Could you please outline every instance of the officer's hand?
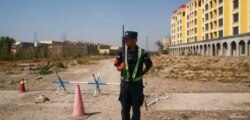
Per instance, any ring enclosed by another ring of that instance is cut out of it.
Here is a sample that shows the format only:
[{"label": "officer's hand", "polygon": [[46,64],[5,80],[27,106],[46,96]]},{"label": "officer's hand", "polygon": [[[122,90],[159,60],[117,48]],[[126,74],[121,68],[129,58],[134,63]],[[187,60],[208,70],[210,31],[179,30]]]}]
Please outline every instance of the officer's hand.
[{"label": "officer's hand", "polygon": [[121,62],[121,65],[117,67],[117,70],[120,71],[124,70],[126,66],[127,65],[123,62],[122,64]]}]

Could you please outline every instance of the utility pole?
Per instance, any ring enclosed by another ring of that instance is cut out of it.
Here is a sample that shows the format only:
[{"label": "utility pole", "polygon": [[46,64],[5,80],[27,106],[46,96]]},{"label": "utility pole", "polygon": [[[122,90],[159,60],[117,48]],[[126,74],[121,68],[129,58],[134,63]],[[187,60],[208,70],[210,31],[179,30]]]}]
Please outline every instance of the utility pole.
[{"label": "utility pole", "polygon": [[146,36],[146,51],[148,51],[148,36]]},{"label": "utility pole", "polygon": [[61,42],[63,42],[63,33],[61,33]]},{"label": "utility pole", "polygon": [[37,32],[35,32],[34,35],[34,42],[37,42]]}]

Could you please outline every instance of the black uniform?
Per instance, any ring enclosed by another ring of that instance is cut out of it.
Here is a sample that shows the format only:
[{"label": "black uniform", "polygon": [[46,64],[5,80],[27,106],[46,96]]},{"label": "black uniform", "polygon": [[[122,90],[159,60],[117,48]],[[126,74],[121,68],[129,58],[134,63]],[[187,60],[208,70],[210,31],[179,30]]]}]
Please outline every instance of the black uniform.
[{"label": "black uniform", "polygon": [[[149,69],[151,66],[152,68],[152,62],[148,54],[145,50],[141,49],[141,58],[139,62],[138,71],[137,70],[136,78],[140,78],[141,79],[137,80],[136,81],[131,78],[125,80],[124,78],[121,79],[120,92],[119,101],[121,102],[122,108],[122,112],[121,110],[122,116],[122,120],[130,120],[130,112],[131,106],[133,111],[132,120],[140,120],[140,108],[143,104],[144,99],[143,88],[144,87],[143,84],[142,78],[139,77],[142,76],[143,76],[143,64]],[[127,58],[128,70],[130,74],[130,76],[132,76],[137,63],[138,57],[138,51],[139,49],[137,45],[135,51],[131,51],[128,47],[127,54]],[[119,66],[122,62],[126,62],[122,60],[122,53],[121,51],[116,59],[116,61],[115,66]],[[121,77],[123,73],[121,71]]]}]

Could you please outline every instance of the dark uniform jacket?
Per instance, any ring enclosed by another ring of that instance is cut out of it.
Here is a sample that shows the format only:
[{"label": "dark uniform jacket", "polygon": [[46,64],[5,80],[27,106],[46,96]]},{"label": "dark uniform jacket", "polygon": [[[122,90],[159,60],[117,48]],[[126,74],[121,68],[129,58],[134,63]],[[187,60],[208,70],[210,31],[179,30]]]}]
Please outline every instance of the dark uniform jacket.
[{"label": "dark uniform jacket", "polygon": [[[130,75],[130,78],[132,78],[132,75],[134,71],[137,61],[138,57],[138,48],[139,50],[138,46],[136,46],[136,50],[135,51],[131,51],[128,47],[127,53],[127,57],[128,67]],[[143,64],[144,64],[146,68],[150,68],[152,66],[152,62],[149,55],[148,54],[143,48],[142,50],[142,54],[139,64],[138,70],[136,76],[136,78],[142,76],[143,76]],[[115,66],[119,66],[123,61],[125,63],[122,58],[122,52],[119,52],[117,57],[116,59]],[[123,73],[121,71],[121,77]],[[133,79],[128,80],[131,82],[132,80]]]}]

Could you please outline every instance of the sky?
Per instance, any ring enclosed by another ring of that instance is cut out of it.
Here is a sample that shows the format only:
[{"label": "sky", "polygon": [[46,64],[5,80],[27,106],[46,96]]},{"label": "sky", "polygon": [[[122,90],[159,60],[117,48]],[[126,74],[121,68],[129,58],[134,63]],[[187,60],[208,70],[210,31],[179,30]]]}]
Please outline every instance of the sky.
[{"label": "sky", "polygon": [[61,33],[65,33],[68,40],[75,41],[82,41],[107,44],[112,45],[121,46],[122,28],[123,23],[125,26],[125,30],[136,31],[138,32],[138,45],[144,49],[146,46],[146,36],[148,36],[148,42],[149,50],[156,50],[155,41],[161,40],[166,36],[170,35],[170,19],[174,10],[178,9],[181,4],[185,4],[189,0],[0,0],[0,36],[8,36],[12,37],[17,41],[34,42],[36,32],[38,41],[43,40],[52,40],[61,41]]}]

